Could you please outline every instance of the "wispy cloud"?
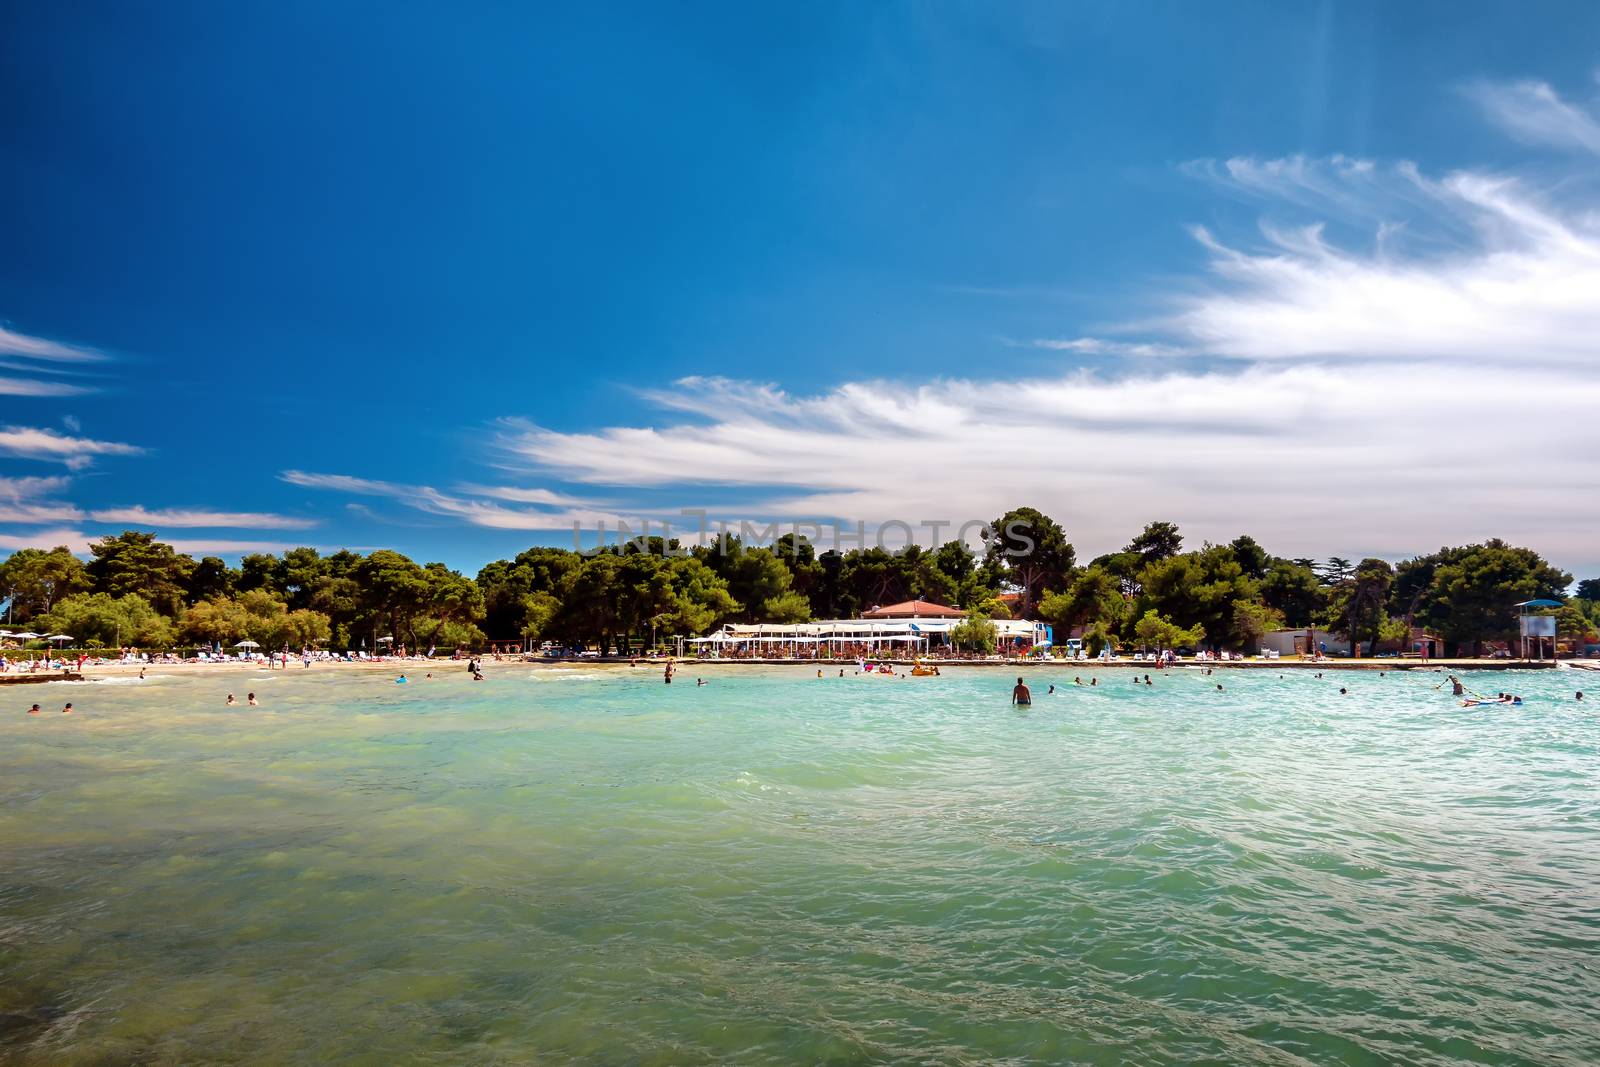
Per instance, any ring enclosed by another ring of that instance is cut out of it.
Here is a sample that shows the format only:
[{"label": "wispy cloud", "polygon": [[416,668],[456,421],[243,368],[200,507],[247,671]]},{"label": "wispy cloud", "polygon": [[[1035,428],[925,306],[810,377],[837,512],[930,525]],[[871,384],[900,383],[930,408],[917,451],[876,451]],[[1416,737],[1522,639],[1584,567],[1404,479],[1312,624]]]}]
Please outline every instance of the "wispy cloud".
[{"label": "wispy cloud", "polygon": [[76,555],[88,555],[90,536],[78,530],[67,528],[21,531],[0,531],[0,550],[13,551],[29,548],[48,549],[63,546]]},{"label": "wispy cloud", "polygon": [[0,376],[0,395],[42,397],[82,395],[94,391],[89,388],[68,383],[49,381],[31,378],[23,378]]},{"label": "wispy cloud", "polygon": [[0,326],[0,353],[26,357],[32,359],[76,363],[101,361],[107,358],[104,353],[91,348],[70,345],[60,342],[24,334]]},{"label": "wispy cloud", "polygon": [[296,547],[297,543],[277,541],[236,540],[216,539],[163,539],[178,552],[196,556],[213,555],[224,556],[248,553],[282,553]]},{"label": "wispy cloud", "polygon": [[0,454],[46,461],[59,462],[74,470],[90,465],[98,456],[131,456],[140,454],[145,450],[133,445],[65,435],[51,429],[12,426],[0,427]]},{"label": "wispy cloud", "polygon": [[[1370,220],[1373,244],[1365,250],[1339,246],[1316,220],[1297,227],[1263,225],[1258,243],[1231,243],[1201,227],[1194,234],[1210,253],[1210,285],[1176,300],[1177,310],[1161,323],[1179,342],[1215,357],[1255,360],[1336,357],[1365,360],[1442,358],[1493,364],[1509,361],[1590,366],[1600,352],[1600,223],[1590,203],[1556,204],[1518,180],[1464,171],[1433,182],[1408,165],[1390,169],[1387,184],[1373,184],[1363,171],[1359,195]],[[1303,197],[1327,183],[1339,188],[1342,177],[1303,162],[1293,170],[1276,170],[1262,163],[1229,168],[1255,191],[1282,189],[1287,197]],[[1441,222],[1452,236],[1445,248],[1408,255],[1383,239],[1395,233],[1394,223],[1417,215],[1407,200],[1387,194],[1395,186],[1424,200],[1436,233]],[[1457,244],[1455,234],[1472,235],[1464,247]]]},{"label": "wispy cloud", "polygon": [[[1084,374],[1010,382],[952,381],[914,387],[893,383],[852,383],[816,396],[788,398],[782,412],[741,407],[737,387],[722,392],[723,417],[709,426],[613,427],[584,435],[530,429],[518,443],[525,458],[569,480],[620,486],[740,484],[754,488],[748,507],[761,516],[877,521],[988,518],[1017,503],[1036,504],[1063,520],[1080,545],[1098,552],[1117,546],[1152,517],[1175,517],[1198,538],[1230,538],[1246,530],[1284,554],[1403,553],[1447,539],[1516,536],[1567,559],[1592,559],[1592,531],[1600,517],[1591,463],[1570,446],[1570,427],[1583,424],[1600,400],[1600,384],[1537,366],[1511,376],[1477,364],[1451,369],[1426,362],[1357,371],[1328,364],[1276,365],[1118,380]],[[1512,425],[1507,413],[1538,410],[1538,420],[1516,422],[1517,449],[1479,449],[1479,427]],[[1541,456],[1539,482],[1530,484],[1525,454]]]},{"label": "wispy cloud", "polygon": [[1171,357],[1189,354],[1189,350],[1175,345],[1157,342],[1130,342],[1091,337],[1081,337],[1072,339],[1035,339],[1029,343],[1032,347],[1050,350],[1092,355],[1108,355],[1135,358]]},{"label": "wispy cloud", "polygon": [[270,513],[234,512],[176,508],[148,509],[140,506],[95,509],[89,512],[89,517],[98,522],[148,527],[276,529],[307,529],[317,525],[317,521]]},{"label": "wispy cloud", "polygon": [[[538,531],[568,530],[574,522],[591,525],[600,521],[615,523],[619,517],[614,513],[583,506],[580,501],[551,493],[547,502],[557,506],[551,509],[511,508],[492,500],[464,493],[445,493],[428,486],[408,485],[341,474],[327,474],[290,470],[281,474],[282,481],[303,487],[386,498],[424,513],[456,519],[471,525],[489,528]],[[543,493],[539,490],[501,488],[500,493],[514,493],[530,499]]]},{"label": "wispy cloud", "polygon": [[[1400,554],[1444,542],[1507,535],[1567,561],[1600,564],[1592,533],[1600,521],[1600,476],[1572,436],[1600,403],[1600,208],[1592,182],[1563,173],[1460,171],[1431,178],[1414,165],[1338,157],[1199,161],[1185,170],[1264,210],[1258,230],[1240,237],[1197,227],[1193,234],[1208,254],[1203,273],[1174,283],[1143,337],[1038,339],[1034,347],[1087,355],[1200,357],[1125,373],[1045,375],[1023,380],[857,381],[800,396],[761,382],[692,378],[647,395],[680,419],[564,434],[534,425],[506,426],[502,445],[521,461],[561,481],[620,487],[743,485],[759,515],[867,521],[985,518],[1017,503],[1033,503],[1060,517],[1082,545],[1096,552],[1117,546],[1151,517],[1176,518],[1196,540],[1250,532],[1285,554]],[[1522,136],[1587,148],[1594,117],[1550,94],[1513,85],[1481,98],[1490,117],[1504,123],[1507,100],[1541,105],[1520,119]],[[1485,426],[1515,446],[1482,447]]]},{"label": "wispy cloud", "polygon": [[13,501],[36,498],[51,495],[62,491],[71,483],[71,479],[65,476],[0,477],[0,499]]},{"label": "wispy cloud", "polygon": [[41,524],[79,521],[83,515],[75,506],[52,499],[71,482],[67,477],[0,477],[0,521],[24,524]]},{"label": "wispy cloud", "polygon": [[1592,112],[1565,100],[1547,83],[1535,80],[1511,82],[1478,82],[1468,87],[1467,92],[1481,106],[1488,118],[1522,143],[1580,150],[1600,155],[1600,122]]}]

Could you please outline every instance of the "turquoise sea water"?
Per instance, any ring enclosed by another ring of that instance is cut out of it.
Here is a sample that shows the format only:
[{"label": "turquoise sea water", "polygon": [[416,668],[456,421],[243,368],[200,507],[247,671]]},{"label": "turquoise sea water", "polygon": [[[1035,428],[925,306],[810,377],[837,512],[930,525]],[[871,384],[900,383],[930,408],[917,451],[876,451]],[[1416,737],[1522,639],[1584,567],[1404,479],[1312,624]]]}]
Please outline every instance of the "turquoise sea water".
[{"label": "turquoise sea water", "polygon": [[[458,667],[432,680],[313,668],[0,689],[0,1063],[26,1064],[362,1063],[1398,1063],[1595,1064],[1600,1050],[1600,715],[1571,701],[1585,674],[1472,675],[1476,688],[1517,687],[1527,706],[1463,711],[1432,676],[1173,671],[1148,688],[1106,671],[1092,691],[1070,687],[1071,673],[1028,671],[1038,702],[1029,710],[1007,705],[1012,673],[979,669],[920,679],[822,678],[805,669],[698,669],[666,688],[655,670],[500,668],[475,684]],[[264,706],[224,708],[223,695],[250,689]]]}]

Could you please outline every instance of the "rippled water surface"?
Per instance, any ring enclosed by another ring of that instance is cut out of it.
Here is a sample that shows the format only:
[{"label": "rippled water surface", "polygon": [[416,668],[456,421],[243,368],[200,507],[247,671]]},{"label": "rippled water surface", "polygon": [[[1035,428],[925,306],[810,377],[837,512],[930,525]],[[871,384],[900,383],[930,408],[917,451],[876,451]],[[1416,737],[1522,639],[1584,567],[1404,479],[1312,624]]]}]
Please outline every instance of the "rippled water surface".
[{"label": "rippled water surface", "polygon": [[[1480,689],[1513,684],[1529,698],[1522,709],[1463,710],[1423,672],[1368,675],[1176,670],[1148,688],[1106,671],[1092,690],[1037,669],[1033,709],[1009,707],[1010,675],[977,669],[928,679],[821,678],[806,670],[720,671],[665,687],[655,671],[500,668],[479,684],[458,670],[398,687],[386,674],[328,670],[151,676],[150,680],[0,689],[0,1061],[20,1064],[918,1062],[924,1063],[1600,1063],[1600,720],[1571,698],[1582,674],[1474,675]],[[249,688],[263,706],[224,708],[223,695]]]}]

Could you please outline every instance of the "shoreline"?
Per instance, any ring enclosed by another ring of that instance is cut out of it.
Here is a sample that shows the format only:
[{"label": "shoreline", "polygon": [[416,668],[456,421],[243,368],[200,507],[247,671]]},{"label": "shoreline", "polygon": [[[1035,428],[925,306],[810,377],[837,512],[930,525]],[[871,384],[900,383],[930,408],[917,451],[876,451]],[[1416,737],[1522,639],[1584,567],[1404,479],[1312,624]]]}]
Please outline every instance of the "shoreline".
[{"label": "shoreline", "polygon": [[[1425,663],[1413,660],[1268,660],[1212,661],[1179,660],[1164,668],[1153,662],[1125,660],[953,660],[922,658],[921,665],[956,670],[964,668],[1056,672],[1150,672],[1175,667],[1184,669],[1373,672],[1517,671],[1558,669],[1555,661],[1434,659]],[[292,660],[287,669],[252,661],[229,663],[206,662],[86,664],[81,673],[40,672],[0,675],[0,686],[65,681],[87,681],[99,677],[125,677],[142,671],[170,674],[278,671],[320,671],[400,673],[466,671],[466,660],[314,661],[309,669]],[[659,671],[665,667],[666,657],[631,662],[621,657],[555,658],[524,659],[479,660],[485,674],[505,669],[526,670],[585,668],[589,669]],[[731,659],[701,659],[686,657],[673,660],[680,669],[800,667],[829,672],[854,669],[856,660],[767,658]],[[1600,671],[1600,661],[1563,659],[1562,664],[1583,672]],[[908,669],[920,662],[914,658],[871,658],[872,662]]]}]

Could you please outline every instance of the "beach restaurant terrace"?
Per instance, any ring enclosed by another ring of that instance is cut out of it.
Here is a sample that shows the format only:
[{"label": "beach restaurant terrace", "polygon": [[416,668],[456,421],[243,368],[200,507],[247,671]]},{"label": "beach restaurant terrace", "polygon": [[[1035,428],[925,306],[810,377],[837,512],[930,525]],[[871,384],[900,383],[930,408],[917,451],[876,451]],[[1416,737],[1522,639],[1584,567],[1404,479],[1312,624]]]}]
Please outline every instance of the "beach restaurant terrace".
[{"label": "beach restaurant terrace", "polygon": [[[752,654],[783,658],[825,658],[862,650],[873,653],[901,651],[924,654],[950,645],[950,631],[964,620],[960,617],[826,620],[791,624],[730,624],[704,637],[680,639],[680,654],[685,651]],[[1029,620],[992,620],[1001,646],[1039,647],[1050,644],[1050,627]]]}]

